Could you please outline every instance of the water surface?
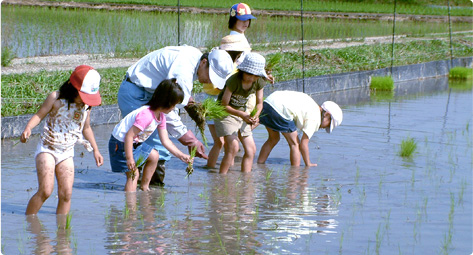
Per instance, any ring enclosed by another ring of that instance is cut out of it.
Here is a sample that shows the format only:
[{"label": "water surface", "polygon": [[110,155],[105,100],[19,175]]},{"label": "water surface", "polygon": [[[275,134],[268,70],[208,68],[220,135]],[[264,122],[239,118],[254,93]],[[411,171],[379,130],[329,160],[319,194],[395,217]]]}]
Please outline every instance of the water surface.
[{"label": "water surface", "polygon": [[[311,160],[319,166],[308,168],[290,168],[288,145],[283,139],[278,144],[265,165],[255,165],[251,174],[239,173],[240,153],[235,168],[225,175],[203,168],[204,161],[197,158],[195,172],[186,180],[185,164],[174,158],[167,165],[166,185],[162,188],[155,187],[152,191],[126,195],[123,191],[125,179],[122,174],[111,173],[106,145],[113,125],[94,126],[99,147],[105,159],[105,165],[97,169],[92,156],[77,146],[75,161],[76,171],[71,210],[72,215],[71,228],[66,230],[57,227],[63,219],[56,217],[57,191],[44,204],[36,218],[24,216],[27,201],[38,188],[33,156],[38,137],[33,137],[28,144],[14,145],[17,140],[3,140],[2,145],[2,190],[1,194],[2,254],[43,254],[49,252],[65,254],[226,254],[470,254],[472,250],[472,97],[471,86],[449,86],[446,78],[436,80],[417,81],[397,84],[395,95],[373,96],[365,89],[313,96],[319,102],[330,99],[340,103],[344,112],[344,122],[331,135],[322,131],[316,132],[310,142]],[[413,137],[417,143],[417,151],[411,159],[398,156],[401,141]],[[258,151],[268,135],[262,126],[253,131]]]}]

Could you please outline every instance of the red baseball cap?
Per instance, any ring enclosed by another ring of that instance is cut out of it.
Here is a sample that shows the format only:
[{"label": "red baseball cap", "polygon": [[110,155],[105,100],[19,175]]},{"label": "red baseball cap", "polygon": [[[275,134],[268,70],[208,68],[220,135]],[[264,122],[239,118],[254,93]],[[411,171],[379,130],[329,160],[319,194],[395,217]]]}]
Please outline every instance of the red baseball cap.
[{"label": "red baseball cap", "polygon": [[73,86],[77,89],[82,100],[86,104],[90,106],[97,106],[101,104],[101,97],[99,91],[100,79],[101,79],[100,75],[93,67],[86,65],[81,65],[76,67],[70,77],[70,81]]}]

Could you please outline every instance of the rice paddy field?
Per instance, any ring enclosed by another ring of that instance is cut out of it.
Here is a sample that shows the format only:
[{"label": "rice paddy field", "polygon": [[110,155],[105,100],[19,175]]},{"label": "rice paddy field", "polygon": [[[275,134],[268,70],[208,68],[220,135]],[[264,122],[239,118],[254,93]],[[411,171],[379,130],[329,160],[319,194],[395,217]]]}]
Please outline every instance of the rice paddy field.
[{"label": "rice paddy field", "polygon": [[[326,100],[336,101],[344,111],[344,122],[331,134],[316,131],[309,144],[312,162],[318,163],[317,167],[290,167],[288,143],[282,139],[264,165],[255,164],[250,174],[239,172],[242,153],[237,156],[234,168],[225,175],[218,174],[218,170],[205,168],[205,160],[196,159],[193,174],[186,178],[186,164],[174,158],[166,164],[165,187],[153,187],[150,192],[124,193],[125,175],[111,172],[108,151],[108,140],[114,125],[93,126],[98,145],[105,160],[104,166],[97,168],[91,155],[77,145],[75,159],[75,178],[70,215],[56,217],[57,191],[46,201],[37,216],[24,216],[26,204],[37,188],[34,154],[39,137],[34,135],[27,144],[20,144],[17,138],[1,140],[1,254],[366,254],[471,254],[473,250],[472,194],[472,142],[472,79],[453,82],[444,77],[395,83],[393,91],[371,91],[367,88],[312,95],[319,104]],[[255,51],[283,55],[280,65],[272,73],[281,80],[302,78],[301,56],[305,58],[306,77],[324,74],[373,69],[389,66],[392,49],[395,66],[472,55],[472,22],[451,22],[404,21],[396,23],[396,40],[404,40],[404,44],[391,48],[389,43],[393,32],[393,22],[389,20],[303,18],[305,56],[301,55],[301,17],[261,15],[252,24],[246,35]],[[151,51],[168,45],[187,44],[207,50],[218,45],[221,38],[229,33],[226,15],[216,14],[122,11],[16,6],[1,4],[2,65],[5,52],[19,58],[38,56],[81,54],[102,54],[112,57],[140,57]],[[2,76],[2,116],[34,111],[51,84],[60,84],[69,73],[44,72]],[[360,10],[358,3],[334,4],[306,1],[306,11],[375,11],[389,14],[389,5],[364,5]],[[102,70],[105,104],[116,104],[114,96],[126,68]],[[427,8],[407,9],[401,5],[399,13],[445,15],[445,6],[432,5]],[[364,44],[365,38],[376,38],[374,44],[336,49],[315,49],[326,41]],[[221,2],[187,0],[182,5],[225,8],[231,5]],[[258,152],[267,137],[265,128],[259,125],[253,132]],[[453,15],[471,16],[471,6],[452,8]],[[271,3],[297,11],[297,6],[288,4],[289,0],[278,0]],[[251,6],[262,10],[270,1],[260,1]],[[196,128],[191,120],[183,117],[190,130]],[[125,2],[149,4],[146,0]],[[173,140],[181,150],[187,149]],[[155,1],[155,5],[168,1]],[[19,86],[32,83],[32,87]]]},{"label": "rice paddy field", "polygon": [[[204,168],[205,161],[196,158],[193,174],[186,178],[185,164],[174,158],[168,162],[164,187],[155,187],[149,192],[124,193],[125,175],[110,172],[107,145],[113,125],[93,126],[99,147],[105,159],[104,167],[96,168],[92,155],[77,147],[75,161],[75,179],[70,217],[55,215],[57,199],[56,190],[36,216],[24,216],[26,203],[36,190],[36,174],[33,157],[38,137],[34,137],[26,144],[17,144],[17,139],[4,139],[1,144],[2,168],[1,218],[2,236],[1,250],[4,254],[277,254],[470,254],[472,250],[472,114],[472,82],[449,83],[446,77],[398,83],[389,95],[372,94],[367,88],[312,96],[317,102],[332,100],[340,104],[344,113],[343,123],[331,135],[319,130],[310,141],[311,161],[319,164],[316,168],[290,167],[288,144],[282,138],[265,165],[254,165],[252,173],[242,174],[239,170],[241,154],[236,159],[235,167],[225,175],[218,174],[218,170]],[[258,151],[267,136],[265,128],[258,126],[253,133]],[[406,143],[416,147],[407,155],[402,155]],[[190,120],[184,119],[190,128],[194,128]]]},{"label": "rice paddy field", "polygon": [[[2,9],[2,49],[8,49],[18,58],[47,55],[76,54],[111,54],[115,56],[130,56],[139,57],[150,51],[169,45],[185,44],[208,49],[218,46],[221,38],[229,33],[227,26],[228,16],[220,14],[199,14],[183,13],[179,16],[175,13],[130,11],[116,11],[81,9],[69,9],[4,5]],[[367,37],[391,36],[393,32],[393,22],[388,20],[368,20],[305,18],[303,28],[306,46],[316,45],[321,40],[357,41]],[[269,48],[283,50],[291,42],[299,43],[301,37],[301,17],[271,16],[259,16],[245,33],[255,51]],[[450,28],[454,38],[471,38],[472,22],[454,22],[450,27],[448,22],[403,21],[396,23],[395,36],[418,38],[418,40],[449,39]],[[450,54],[449,46],[437,50],[445,51],[445,55]],[[465,35],[466,30],[471,34]]]}]

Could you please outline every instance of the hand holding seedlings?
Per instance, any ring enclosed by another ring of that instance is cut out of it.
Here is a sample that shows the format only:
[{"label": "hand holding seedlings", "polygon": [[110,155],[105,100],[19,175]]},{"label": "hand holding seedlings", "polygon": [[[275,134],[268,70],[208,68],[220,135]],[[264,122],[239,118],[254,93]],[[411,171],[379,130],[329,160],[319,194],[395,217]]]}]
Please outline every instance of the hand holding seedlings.
[{"label": "hand holding seedlings", "polygon": [[186,169],[186,174],[187,172],[186,178],[187,178],[192,174],[194,170],[193,165],[193,160],[195,156],[197,148],[198,147],[193,147],[190,153],[190,156],[187,168]]},{"label": "hand holding seedlings", "polygon": [[139,167],[145,163],[145,158],[140,155],[137,161],[135,163],[134,159],[127,160],[127,164],[128,168],[130,171],[130,175],[133,181],[136,176],[137,171],[139,171],[138,167]]},{"label": "hand holding seedlings", "polygon": [[211,120],[211,119],[222,118],[228,115],[228,113],[225,109],[220,103],[215,101],[211,98],[206,98],[202,103],[198,102],[193,102],[184,107],[188,113],[192,120],[194,120],[201,134],[204,144],[207,145],[207,140],[204,134],[205,129],[206,119]]}]

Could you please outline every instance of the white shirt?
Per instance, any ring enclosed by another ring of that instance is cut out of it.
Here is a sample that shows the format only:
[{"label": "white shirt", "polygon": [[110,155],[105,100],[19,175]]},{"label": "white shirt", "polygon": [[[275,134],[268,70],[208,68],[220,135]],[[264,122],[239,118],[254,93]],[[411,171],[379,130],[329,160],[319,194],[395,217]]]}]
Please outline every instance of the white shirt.
[{"label": "white shirt", "polygon": [[151,52],[142,58],[127,70],[127,75],[133,83],[134,83],[138,86],[145,88],[148,92],[153,93],[154,91],[161,82],[166,79],[176,78],[178,83],[182,88],[185,94],[182,104],[178,105],[180,107],[187,105],[193,88],[193,82],[198,79],[197,75],[197,71],[202,53],[195,47],[185,45],[183,46],[170,46]]},{"label": "white shirt", "polygon": [[297,128],[301,130],[310,138],[317,130],[318,132],[321,122],[321,114],[319,106],[310,96],[304,93],[295,91],[276,91],[267,97],[264,101],[273,107],[274,110],[284,118],[288,120],[294,120]]},{"label": "white shirt", "polygon": [[177,82],[182,88],[184,92],[184,99],[182,103],[178,104],[176,108],[168,114],[166,114],[167,129],[169,134],[173,137],[178,139],[184,135],[188,130],[180,118],[178,108],[181,108],[188,103],[193,87],[193,82],[198,79],[197,71],[202,53],[197,48],[190,46],[184,45],[182,46],[170,46],[151,52],[142,58],[127,70],[127,75],[135,85],[145,88],[149,93],[153,93],[159,84],[165,79],[177,78]]}]

